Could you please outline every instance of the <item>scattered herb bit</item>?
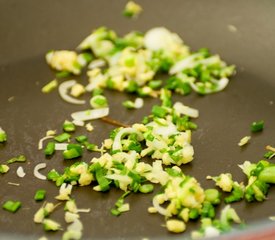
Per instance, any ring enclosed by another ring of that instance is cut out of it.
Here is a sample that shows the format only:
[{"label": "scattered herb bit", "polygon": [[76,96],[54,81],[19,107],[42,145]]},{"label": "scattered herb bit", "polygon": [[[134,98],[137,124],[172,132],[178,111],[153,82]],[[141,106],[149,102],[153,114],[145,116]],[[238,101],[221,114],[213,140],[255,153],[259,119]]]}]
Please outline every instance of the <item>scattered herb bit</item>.
[{"label": "scattered herb bit", "polygon": [[154,188],[153,184],[143,184],[145,185],[141,185],[139,188],[139,191],[142,193],[148,193],[153,192]]},{"label": "scattered herb bit", "polygon": [[90,151],[98,151],[99,149],[97,145],[95,144],[89,143],[85,143],[86,149]]},{"label": "scattered herb bit", "polygon": [[88,139],[88,137],[84,135],[79,135],[81,136],[78,136],[75,138],[77,142],[82,143],[86,142]]},{"label": "scattered herb bit", "polygon": [[2,205],[3,209],[4,209],[10,212],[15,213],[21,206],[21,202],[19,201],[13,201],[9,200],[7,201]]},{"label": "scattered herb bit", "polygon": [[66,160],[77,158],[81,156],[82,156],[82,152],[80,152],[77,148],[73,147],[73,148],[68,149],[63,152],[63,158]]},{"label": "scattered herb bit", "polygon": [[129,1],[126,5],[123,11],[123,14],[124,16],[132,18],[133,17],[137,17],[142,11],[142,7],[138,4],[133,1]]},{"label": "scattered herb bit", "polygon": [[269,151],[264,154],[264,158],[268,159],[272,159],[275,155],[275,152],[271,151]]},{"label": "scattered herb bit", "polygon": [[55,221],[54,221],[50,219],[44,219],[43,222],[43,226],[45,231],[57,231],[61,229],[61,225]]},{"label": "scattered herb bit", "polygon": [[211,218],[202,218],[201,222],[201,226],[199,230],[193,231],[192,230],[191,237],[193,239],[199,239],[211,237],[217,237],[221,235],[223,233],[230,231],[232,227],[232,223],[236,223],[240,224],[242,222],[241,221],[235,210],[229,205],[226,205],[221,212],[220,218],[212,220]]},{"label": "scattered herb bit", "polygon": [[135,103],[134,102],[130,100],[127,100],[122,103],[124,107],[128,108],[129,109],[135,109]]},{"label": "scattered herb bit", "polygon": [[9,170],[9,166],[5,164],[0,164],[0,173],[3,174],[7,173]]},{"label": "scattered herb bit", "polygon": [[55,87],[56,89],[58,85],[58,81],[55,79],[51,81],[42,88],[41,91],[44,93],[49,93],[55,89]]},{"label": "scattered herb bit", "polygon": [[106,97],[102,95],[97,95],[93,96],[90,100],[90,103],[91,107],[95,108],[95,109],[99,108],[103,108],[108,106],[108,102]]},{"label": "scattered herb bit", "polygon": [[142,98],[136,98],[134,102],[130,100],[127,100],[122,103],[123,106],[129,109],[138,109],[142,107],[143,107],[144,102]]},{"label": "scattered herb bit", "polygon": [[253,132],[259,132],[263,130],[264,128],[264,121],[262,120],[258,121],[256,121],[252,123],[250,127],[252,133]]},{"label": "scattered herb bit", "polygon": [[68,71],[59,71],[61,72],[57,72],[55,76],[57,77],[55,78],[65,78],[71,76],[71,73]]},{"label": "scattered herb bit", "polygon": [[17,156],[12,158],[6,161],[7,164],[11,164],[17,162],[26,162],[26,157],[23,155],[19,155]]},{"label": "scattered herb bit", "polygon": [[250,141],[251,137],[252,136],[246,136],[244,137],[239,141],[238,146],[240,146],[240,147],[245,145]]},{"label": "scattered herb bit", "polygon": [[0,127],[0,143],[3,143],[7,141],[7,135],[5,131]]},{"label": "scattered herb bit", "polygon": [[233,185],[233,189],[230,195],[224,199],[225,203],[230,204],[228,203],[237,202],[243,199],[244,197],[245,192],[245,188],[243,184],[240,184],[236,182],[234,182]]},{"label": "scattered herb bit", "polygon": [[47,142],[46,148],[44,150],[44,154],[47,156],[52,156],[54,154],[55,150],[55,143],[53,142],[49,142],[48,144]]},{"label": "scattered herb bit", "polygon": [[41,201],[45,199],[46,194],[46,190],[42,189],[40,189],[36,191],[34,198],[36,201]]},{"label": "scattered herb bit", "polygon": [[266,150],[268,150],[268,152],[264,154],[264,157],[268,159],[270,159],[274,157],[275,155],[275,148],[269,145],[267,147],[266,145]]},{"label": "scattered herb bit", "polygon": [[63,130],[66,132],[74,132],[76,130],[76,126],[74,125],[75,124],[67,120],[65,120],[65,122],[63,124]]},{"label": "scattered herb bit", "polygon": [[208,189],[204,191],[205,195],[205,201],[209,202],[214,205],[220,204],[221,200],[221,193],[216,189]]},{"label": "scattered herb bit", "polygon": [[61,142],[61,143],[69,140],[71,136],[71,135],[67,133],[63,133],[59,135],[54,138],[57,142]]},{"label": "scattered herb bit", "polygon": [[115,204],[115,208],[111,209],[111,211],[112,215],[117,216],[118,216],[122,213],[130,210],[130,207],[128,203],[124,203],[124,201],[125,197],[129,195],[131,193],[128,191],[126,192],[117,200]]}]

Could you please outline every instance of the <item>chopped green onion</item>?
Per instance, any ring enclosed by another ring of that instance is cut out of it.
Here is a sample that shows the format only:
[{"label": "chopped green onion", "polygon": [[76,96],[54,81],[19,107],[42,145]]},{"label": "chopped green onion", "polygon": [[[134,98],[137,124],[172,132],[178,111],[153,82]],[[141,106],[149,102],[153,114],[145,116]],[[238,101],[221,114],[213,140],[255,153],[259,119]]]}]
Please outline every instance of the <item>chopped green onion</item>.
[{"label": "chopped green onion", "polygon": [[68,149],[63,152],[63,158],[67,160],[75,158],[82,156],[82,154],[79,150],[78,148],[74,147],[69,149]]},{"label": "chopped green onion", "polygon": [[142,193],[149,193],[153,191],[154,189],[154,188],[153,184],[143,184],[145,185],[141,185],[139,188],[139,191]]},{"label": "chopped green onion", "polygon": [[7,164],[11,164],[17,162],[25,162],[26,161],[26,157],[23,155],[19,155],[17,156],[12,158],[6,161]]},{"label": "chopped green onion", "polygon": [[130,92],[131,93],[137,92],[137,91],[139,87],[137,83],[134,81],[132,80],[128,82],[128,87],[127,85],[126,91]]},{"label": "chopped green onion", "polygon": [[134,102],[130,100],[127,100],[123,102],[122,105],[128,109],[135,109],[135,103]]},{"label": "chopped green onion", "polygon": [[214,205],[219,204],[221,200],[220,198],[221,196],[220,192],[216,189],[208,189],[204,191],[205,195],[205,201],[209,202]]},{"label": "chopped green onion", "polygon": [[152,109],[152,114],[156,117],[163,118],[167,115],[168,111],[166,108],[156,105],[154,105]]},{"label": "chopped green onion", "polygon": [[93,60],[93,56],[89,53],[88,52],[84,52],[84,53],[79,54],[79,57],[81,57],[85,60],[86,64],[92,61]]},{"label": "chopped green onion", "polygon": [[52,170],[47,174],[47,178],[48,180],[57,181],[57,179],[58,179],[62,176],[54,169]]},{"label": "chopped green onion", "polygon": [[199,216],[199,210],[195,208],[191,208],[189,212],[189,218],[193,220],[197,219]]},{"label": "chopped green onion", "polygon": [[44,86],[41,90],[43,93],[49,93],[55,89],[58,85],[58,81],[55,79],[53,80]]},{"label": "chopped green onion", "polygon": [[66,132],[74,132],[76,128],[76,126],[71,122],[67,120],[65,120],[65,122],[63,124],[63,130]]},{"label": "chopped green onion", "polygon": [[90,100],[90,105],[94,108],[103,108],[108,106],[108,102],[105,96],[99,95],[95,95],[97,96],[93,96]]},{"label": "chopped green onion", "polygon": [[204,218],[214,218],[215,216],[215,209],[212,204],[206,201],[203,204],[203,206],[201,212],[201,217]]},{"label": "chopped green onion", "polygon": [[124,203],[124,201],[125,197],[129,195],[130,193],[130,191],[127,191],[116,201],[115,206],[116,208],[111,209],[111,213],[115,216],[119,216],[120,214],[124,212],[129,211],[129,205],[128,203]]},{"label": "chopped green onion", "polygon": [[9,200],[7,201],[2,205],[3,209],[4,209],[10,212],[15,213],[21,206],[21,202],[19,201],[13,201]]},{"label": "chopped green onion", "polygon": [[76,149],[82,156],[83,150],[83,146],[79,144],[68,144],[67,146],[67,150],[74,149]]},{"label": "chopped green onion", "polygon": [[98,150],[98,146],[95,144],[89,143],[85,143],[86,149],[90,151],[97,151]]},{"label": "chopped green onion", "polygon": [[115,208],[111,209],[111,211],[112,215],[117,216],[121,215],[121,212],[116,208]]},{"label": "chopped green onion", "polygon": [[269,151],[264,154],[264,158],[269,159],[273,158],[275,156],[275,152],[271,151]]},{"label": "chopped green onion", "polygon": [[59,135],[54,138],[56,141],[61,143],[66,141],[69,140],[70,136],[71,138],[71,135],[67,133],[63,133]]},{"label": "chopped green onion", "polygon": [[0,127],[0,143],[6,142],[7,140],[7,135],[5,131]]},{"label": "chopped green onion", "polygon": [[59,71],[61,72],[57,72],[55,76],[57,77],[55,78],[65,78],[70,76],[72,74],[68,71]]},{"label": "chopped green onion", "polygon": [[60,224],[55,221],[49,219],[45,219],[43,222],[43,226],[45,231],[56,231],[60,229],[61,228]]},{"label": "chopped green onion", "polygon": [[90,172],[94,173],[97,181],[100,187],[100,188],[101,191],[105,191],[109,190],[110,186],[109,186],[111,182],[105,177],[106,173],[106,171],[99,163],[95,163],[90,166]]},{"label": "chopped green onion", "polygon": [[243,146],[245,145],[250,141],[251,137],[252,136],[246,136],[244,137],[239,141],[238,146],[242,147]]},{"label": "chopped green onion", "polygon": [[171,95],[172,97],[171,91],[170,91],[167,89],[163,89],[165,88],[161,89],[161,93],[160,98],[162,102],[162,106],[167,107],[171,107],[172,105],[172,100]]},{"label": "chopped green onion", "polygon": [[103,89],[99,88],[97,88],[93,90],[92,95],[93,96],[102,95],[103,93]]},{"label": "chopped green onion", "polygon": [[53,142],[49,142],[46,147],[44,151],[44,153],[46,156],[50,156],[54,154],[55,150],[55,143]]},{"label": "chopped green onion", "polygon": [[133,1],[129,1],[126,5],[123,11],[123,15],[126,17],[132,18],[133,17],[137,17],[142,11],[142,7]]},{"label": "chopped green onion", "polygon": [[83,143],[88,140],[88,137],[84,135],[79,135],[81,136],[78,136],[75,138],[77,142],[82,143]]},{"label": "chopped green onion", "polygon": [[41,201],[45,199],[46,194],[46,190],[42,189],[40,189],[36,191],[34,198],[36,201]]},{"label": "chopped green onion", "polygon": [[8,172],[9,170],[9,166],[4,164],[0,164],[0,173],[3,174]]},{"label": "chopped green onion", "polygon": [[160,80],[151,80],[148,85],[149,87],[155,90],[155,89],[159,89],[162,85],[162,82],[164,81]]},{"label": "chopped green onion", "polygon": [[251,131],[254,132],[259,132],[263,130],[264,126],[264,121],[262,120],[254,122],[253,122],[250,127]]}]

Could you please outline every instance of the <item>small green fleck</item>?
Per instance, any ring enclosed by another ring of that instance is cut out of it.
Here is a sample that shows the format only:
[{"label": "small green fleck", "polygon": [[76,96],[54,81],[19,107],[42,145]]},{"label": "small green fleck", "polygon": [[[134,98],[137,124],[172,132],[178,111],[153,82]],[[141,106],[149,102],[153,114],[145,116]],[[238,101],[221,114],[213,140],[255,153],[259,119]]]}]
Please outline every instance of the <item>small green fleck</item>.
[{"label": "small green fleck", "polygon": [[46,194],[46,190],[42,189],[40,189],[36,191],[34,198],[36,201],[41,201],[45,199]]},{"label": "small green fleck", "polygon": [[250,127],[252,133],[253,132],[259,132],[263,130],[264,128],[264,121],[262,120],[258,121],[256,121],[252,123]]},{"label": "small green fleck", "polygon": [[58,85],[58,83],[56,79],[53,80],[44,86],[41,90],[43,93],[49,93],[55,89]]},{"label": "small green fleck", "polygon": [[7,164],[11,164],[17,162],[25,162],[26,161],[26,157],[23,155],[19,155],[17,156],[12,158],[6,161]]},{"label": "small green fleck", "polygon": [[153,184],[144,184],[139,187],[139,191],[142,193],[149,193],[153,191],[154,189],[154,188]]},{"label": "small green fleck", "polygon": [[8,211],[14,213],[21,207],[21,202],[19,201],[13,201],[9,200],[7,201],[2,205],[3,209]]},{"label": "small green fleck", "polygon": [[55,150],[55,143],[53,142],[49,142],[46,147],[44,151],[44,153],[46,156],[50,156],[54,154]]},{"label": "small green fleck", "polygon": [[67,133],[63,133],[59,135],[54,138],[56,141],[61,143],[66,141],[69,140],[70,136],[71,138],[71,135]]}]

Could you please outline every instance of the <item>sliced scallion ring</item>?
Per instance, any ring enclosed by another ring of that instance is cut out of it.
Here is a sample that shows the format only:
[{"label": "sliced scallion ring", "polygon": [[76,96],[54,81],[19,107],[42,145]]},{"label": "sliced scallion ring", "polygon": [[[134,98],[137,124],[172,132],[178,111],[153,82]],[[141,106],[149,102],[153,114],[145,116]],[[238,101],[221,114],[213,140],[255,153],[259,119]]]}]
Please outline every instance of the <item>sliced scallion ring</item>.
[{"label": "sliced scallion ring", "polygon": [[80,100],[70,96],[69,94],[68,96],[68,90],[73,87],[76,83],[76,81],[74,80],[69,80],[60,84],[58,89],[61,97],[64,101],[74,104],[79,104],[77,105],[85,104],[85,100]]}]

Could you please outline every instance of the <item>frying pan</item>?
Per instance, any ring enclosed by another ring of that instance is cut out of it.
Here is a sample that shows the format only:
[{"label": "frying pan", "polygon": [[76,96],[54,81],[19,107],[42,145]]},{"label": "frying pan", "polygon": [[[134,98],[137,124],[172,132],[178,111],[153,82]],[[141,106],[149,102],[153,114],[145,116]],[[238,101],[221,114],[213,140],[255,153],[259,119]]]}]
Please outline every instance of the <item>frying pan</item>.
[{"label": "frying pan", "polygon": [[[182,168],[185,173],[196,177],[205,188],[214,186],[213,182],[205,180],[206,175],[217,175],[222,172],[231,172],[235,180],[244,182],[245,178],[238,166],[246,160],[255,162],[261,159],[267,144],[275,145],[275,72],[274,63],[275,57],[274,42],[275,3],[271,0],[255,1],[197,0],[180,0],[138,1],[145,10],[138,19],[130,20],[122,17],[121,13],[126,1],[65,0],[53,1],[26,0],[22,1],[10,0],[0,0],[0,125],[8,134],[8,143],[0,145],[0,158],[1,162],[20,154],[25,154],[29,160],[23,166],[27,174],[23,179],[16,177],[17,164],[12,165],[9,173],[0,177],[0,203],[10,199],[22,201],[22,207],[15,215],[0,209],[0,239],[37,239],[45,234],[41,226],[33,223],[33,215],[42,204],[34,202],[33,195],[38,188],[47,189],[47,200],[52,201],[59,191],[52,183],[36,179],[31,172],[36,164],[47,161],[47,168],[44,174],[53,168],[61,170],[72,162],[64,162],[58,154],[46,161],[42,152],[37,150],[38,141],[48,129],[58,129],[73,111],[83,110],[76,106],[63,102],[55,91],[47,95],[41,93],[41,87],[54,78],[54,74],[45,63],[44,56],[49,49],[74,49],[95,27],[106,26],[111,28],[121,35],[133,30],[145,31],[155,26],[163,26],[179,34],[193,51],[203,47],[209,48],[212,53],[218,53],[226,62],[237,65],[237,74],[232,78],[228,87],[220,93],[202,97],[194,94],[185,97],[176,95],[175,99],[200,110],[200,116],[197,122],[199,129],[193,133],[193,145],[195,149],[195,160]],[[89,186],[75,189],[73,196],[80,208],[91,208],[91,212],[80,215],[84,226],[84,238],[89,239],[176,239],[188,237],[190,231],[198,227],[198,223],[191,222],[186,232],[180,235],[168,233],[161,225],[165,222],[162,216],[147,214],[147,209],[151,204],[152,195],[133,194],[128,197],[131,207],[130,211],[118,217],[112,216],[109,211],[122,192],[115,190],[105,193],[96,193]],[[121,101],[135,97],[115,92],[105,91],[111,106],[110,117],[127,124],[138,122],[149,113],[152,105],[159,101],[153,99],[146,99],[146,105],[140,111],[126,111],[121,105]],[[265,220],[274,213],[275,190],[271,188],[267,201],[260,203],[249,203],[243,202],[231,204],[246,223],[256,225]],[[99,144],[114,127],[96,119],[93,123],[95,131],[88,135],[90,141]],[[243,149],[236,145],[243,136],[250,134],[249,126],[254,120],[265,120],[265,130],[258,134],[253,134],[251,142]],[[64,224],[62,208],[54,213],[53,218]],[[62,233],[46,234],[51,239],[59,239]],[[94,155],[90,154],[82,160],[89,161]],[[12,186],[7,182],[17,182],[20,186]],[[232,32],[230,25],[234,26],[237,30]],[[79,134],[86,132],[80,128]]]}]

